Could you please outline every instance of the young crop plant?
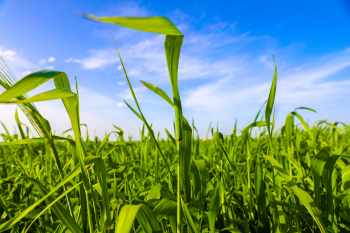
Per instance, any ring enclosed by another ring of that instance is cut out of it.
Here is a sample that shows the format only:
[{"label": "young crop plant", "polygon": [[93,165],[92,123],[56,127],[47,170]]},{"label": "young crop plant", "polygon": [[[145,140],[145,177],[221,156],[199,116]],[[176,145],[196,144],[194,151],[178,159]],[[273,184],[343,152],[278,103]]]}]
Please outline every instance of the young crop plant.
[{"label": "young crop plant", "polygon": [[[23,124],[16,111],[15,117],[18,130],[12,135],[4,124],[0,147],[0,232],[14,233],[39,232],[127,233],[132,232],[200,233],[231,232],[255,233],[280,232],[320,232],[325,233],[350,232],[350,147],[350,126],[340,122],[317,121],[314,125],[306,124],[301,115],[301,111],[317,111],[304,107],[296,108],[286,116],[284,127],[276,129],[275,95],[277,84],[277,65],[275,70],[270,91],[267,100],[255,116],[254,121],[238,134],[236,124],[231,135],[224,135],[210,126],[205,140],[200,139],[193,120],[191,126],[183,115],[178,85],[178,70],[181,48],[184,36],[167,18],[161,17],[98,17],[84,13],[84,17],[97,21],[111,23],[137,30],[166,35],[164,46],[172,93],[172,98],[155,85],[140,81],[149,89],[165,100],[175,110],[174,135],[166,128],[167,139],[160,139],[143,115],[117,47],[116,48],[137,109],[125,102],[130,109],[141,121],[144,126],[140,129],[141,141],[135,141],[125,138],[122,126],[114,126],[116,130],[107,134],[102,140],[98,138],[90,139],[89,134],[83,139],[80,128],[85,125],[80,123],[78,86],[76,81],[76,93],[72,92],[68,78],[64,72],[44,70],[30,74],[18,81],[4,61],[0,61],[0,84],[2,88],[0,104],[17,104],[33,127]],[[72,126],[61,135],[54,135],[49,123],[35,106],[33,102],[62,99]],[[30,97],[26,94],[52,78],[55,89]],[[109,141],[110,134],[116,134],[117,141]],[[35,137],[29,128],[34,128],[39,137]],[[252,138],[253,127],[258,134]]]}]

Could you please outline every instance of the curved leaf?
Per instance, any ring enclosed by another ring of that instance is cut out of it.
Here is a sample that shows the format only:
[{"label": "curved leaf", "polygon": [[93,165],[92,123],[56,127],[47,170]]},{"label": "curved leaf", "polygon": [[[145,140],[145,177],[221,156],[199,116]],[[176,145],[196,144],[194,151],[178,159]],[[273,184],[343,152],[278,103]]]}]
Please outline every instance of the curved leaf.
[{"label": "curved leaf", "polygon": [[321,212],[310,195],[306,192],[302,190],[299,189],[292,179],[283,168],[277,160],[270,156],[264,156],[265,159],[269,160],[279,173],[284,179],[286,181],[288,185],[298,197],[301,202],[302,202],[309,212],[314,220],[317,224],[319,228],[322,233],[326,233],[328,228],[326,226],[323,221]]},{"label": "curved leaf", "polygon": [[153,211],[155,215],[158,222],[160,221],[167,216],[176,209],[177,204],[176,202],[166,198],[163,198],[157,205],[154,209]]},{"label": "curved leaf", "polygon": [[176,28],[170,20],[164,17],[108,17],[98,17],[88,14],[83,13],[83,16],[89,19],[107,23],[113,23],[125,27],[133,29],[147,32],[163,34],[170,35],[182,35],[180,31]]},{"label": "curved leaf", "polygon": [[140,82],[144,84],[147,88],[154,92],[161,97],[166,101],[172,106],[174,106],[174,104],[167,94],[161,89],[152,84],[148,83],[144,81],[140,80]]},{"label": "curved leaf", "polygon": [[132,227],[135,219],[136,217],[142,228],[146,233],[159,233],[163,232],[153,212],[145,205],[124,205],[122,208],[118,217],[118,220],[116,228],[116,232],[120,232],[127,233],[131,232]]},{"label": "curved leaf", "polygon": [[11,104],[16,103],[14,104],[23,103],[37,102],[44,101],[53,100],[58,99],[75,96],[76,94],[62,87],[61,88],[55,89],[45,92],[41,93],[29,98],[22,100],[11,100],[13,101],[7,100],[0,100],[0,103],[6,103]]},{"label": "curved leaf", "polygon": [[210,200],[209,207],[208,215],[209,221],[209,225],[210,233],[214,233],[215,231],[215,224],[217,215],[218,215],[221,203],[221,199],[223,198],[224,192],[224,188],[222,184],[220,182],[214,191],[214,192]]},{"label": "curved leaf", "polygon": [[8,101],[12,99],[25,94],[34,89],[53,78],[67,75],[63,72],[46,70],[42,70],[30,74],[26,76],[20,80],[11,87],[5,91],[0,95],[0,101]]}]

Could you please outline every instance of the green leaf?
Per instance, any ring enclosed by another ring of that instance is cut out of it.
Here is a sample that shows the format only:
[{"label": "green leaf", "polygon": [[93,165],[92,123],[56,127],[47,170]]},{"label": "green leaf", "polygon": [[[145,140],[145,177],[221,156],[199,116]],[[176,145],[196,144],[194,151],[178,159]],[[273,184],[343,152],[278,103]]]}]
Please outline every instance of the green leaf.
[{"label": "green leaf", "polygon": [[116,44],[115,43],[116,50],[117,48],[118,55],[120,59],[123,69],[124,73],[126,78],[131,92],[134,100],[136,104],[139,111],[139,113],[133,109],[130,105],[127,104],[132,111],[141,119],[146,126],[150,134],[152,140],[156,146],[158,151],[160,154],[166,166],[166,167],[171,175],[171,176],[173,180],[173,175],[168,164],[156,139],[154,133],[152,129],[148,123],[143,115],[132,87],[128,76],[123,62]]},{"label": "green leaf", "polygon": [[322,233],[326,233],[327,232],[327,228],[322,218],[321,212],[312,198],[308,193],[304,191],[299,189],[292,179],[283,168],[277,160],[270,156],[264,156],[265,159],[269,160],[283,178],[287,183],[287,184],[293,191],[309,212],[314,220],[317,224],[319,228]]},{"label": "green leaf", "polygon": [[108,134],[107,134],[101,143],[98,149],[97,148],[96,156],[100,156],[100,153],[101,155],[103,149],[108,141],[109,136],[113,133],[116,133],[116,131],[112,131]]},{"label": "green leaf", "polygon": [[88,14],[83,13],[83,16],[90,19],[102,22],[113,23],[125,27],[133,29],[147,32],[163,34],[170,35],[182,35],[180,31],[176,28],[170,20],[164,17],[108,17],[98,17]]},{"label": "green leaf", "polygon": [[236,228],[230,227],[226,227],[228,228],[225,228],[221,230],[220,229],[220,233],[222,231],[228,231],[232,233],[241,233],[241,230]]},{"label": "green leaf", "polygon": [[176,202],[166,198],[163,198],[157,205],[154,209],[153,211],[155,215],[158,222],[159,222],[164,218],[169,215],[169,214],[175,210],[176,210],[177,203]]},{"label": "green leaf", "polygon": [[147,233],[159,233],[163,232],[153,212],[145,205],[124,205],[122,208],[118,217],[118,222],[116,228],[116,232],[120,232],[127,233],[131,232],[131,231],[135,218],[135,216],[142,227],[142,229]]},{"label": "green leaf", "polygon": [[178,67],[180,55],[181,48],[183,40],[183,35],[179,35],[175,36],[171,35],[167,35],[165,41],[164,45],[170,81],[172,88],[174,108],[175,114],[176,130],[176,134],[177,140],[181,140],[183,131],[182,127],[183,125],[182,120],[183,118],[182,113],[182,109],[180,96],[178,88]]},{"label": "green leaf", "polygon": [[271,135],[270,122],[271,114],[273,109],[275,97],[277,82],[277,66],[274,57],[273,58],[273,59],[275,63],[275,70],[271,87],[269,95],[266,106],[265,114],[265,118],[268,131],[269,135]]},{"label": "green leaf", "polygon": [[294,111],[299,110],[297,109],[302,109],[307,110],[312,112],[317,113],[317,111],[313,109],[306,107],[297,107],[299,108],[295,108]]},{"label": "green leaf", "polygon": [[279,213],[275,198],[269,186],[270,185],[265,186],[267,187],[266,189],[268,197],[270,204],[270,208],[273,209],[269,212],[273,215],[273,217],[272,219],[276,222],[280,229],[280,225],[278,219],[279,221]]},{"label": "green leaf", "polygon": [[[28,164],[28,170],[31,171],[32,171],[33,155],[33,151],[31,146],[27,144],[23,145],[25,146],[27,152]],[[18,114],[18,112],[16,108],[15,118],[22,139],[26,139],[26,136],[22,127],[22,124],[19,119]]]},{"label": "green leaf", "polygon": [[170,137],[170,139],[174,145],[175,147],[176,145],[176,140],[175,139],[166,128],[164,128],[168,137],[169,139]]},{"label": "green leaf", "polygon": [[331,124],[325,121],[321,121],[320,123],[323,123],[333,128],[333,129],[337,129],[339,132],[346,133],[346,131],[338,127],[334,124]]},{"label": "green leaf", "polygon": [[32,222],[28,227],[26,231],[25,232],[25,233],[28,232],[29,229],[34,222],[44,213],[52,206],[57,202],[63,197],[70,192],[75,189],[78,185],[82,184],[82,180],[81,182],[75,185],[62,194],[53,201],[48,205],[38,214],[37,214],[35,218]]},{"label": "green leaf", "polygon": [[291,112],[290,114],[295,115],[299,120],[304,127],[310,138],[314,143],[314,137],[309,127],[303,119],[299,114],[295,112]]},{"label": "green leaf", "polygon": [[[254,119],[254,123],[255,122],[257,121],[260,114],[264,105],[267,103],[267,99],[262,105],[259,110]],[[263,117],[262,115],[261,119]]]},{"label": "green leaf", "polygon": [[153,186],[151,186],[151,188],[146,198],[146,201],[151,200],[155,200],[160,199],[161,195],[161,186],[155,185]]},{"label": "green leaf", "polygon": [[330,155],[326,148],[324,148],[315,156],[311,159],[311,165],[314,184],[315,201],[317,205],[318,206],[322,207],[326,206],[321,203],[321,198],[320,181],[322,174],[323,169]]},{"label": "green leaf", "polygon": [[191,154],[192,150],[191,151],[192,130],[186,119],[183,119],[183,134],[182,141],[180,144],[179,159],[180,171],[180,175],[185,193],[184,197],[186,202],[190,202],[191,198],[191,179],[190,181],[191,163],[192,158]]},{"label": "green leaf", "polygon": [[201,201],[201,205],[204,210],[204,208],[206,200],[206,193],[207,177],[208,173],[205,162],[204,160],[194,160],[192,163],[192,182],[194,194],[195,197],[199,196],[199,200]]},{"label": "green leaf", "polygon": [[332,176],[333,172],[336,172],[334,166],[340,155],[334,154],[331,156],[329,156],[323,170],[323,175],[325,183],[326,189],[326,208],[327,218],[329,222],[329,224],[333,224],[334,220],[333,197],[333,188],[335,185],[332,180]]},{"label": "green leaf", "polygon": [[0,206],[5,212],[9,217],[12,217],[11,213],[10,213],[6,204],[1,195],[0,197]]},{"label": "green leaf", "polygon": [[172,106],[174,106],[174,104],[167,94],[161,89],[152,84],[140,80],[140,82],[144,84],[147,88],[154,92],[165,100]]},{"label": "green leaf", "polygon": [[234,169],[234,167],[229,158],[228,155],[227,151],[224,145],[224,139],[222,133],[218,132],[215,132],[214,137],[215,140],[217,141],[225,156],[232,169]]},{"label": "green leaf", "polygon": [[63,72],[46,70],[42,70],[37,72],[29,74],[16,83],[11,87],[0,95],[0,101],[7,101],[17,97],[25,94],[34,89],[53,78],[60,78],[58,77],[67,75]]},{"label": "green leaf", "polygon": [[110,205],[106,175],[106,170],[104,164],[104,162],[102,158],[98,156],[89,156],[84,159],[84,161],[85,165],[89,165],[93,163],[94,163],[94,168],[98,183],[103,191],[101,193],[104,215],[106,218],[105,220],[108,227],[111,223],[112,225],[110,214]]},{"label": "green leaf", "polygon": [[143,122],[143,119],[139,113],[133,108],[125,101],[124,101],[129,108],[130,109],[134,112],[136,116],[138,116]]},{"label": "green leaf", "polygon": [[[166,18],[162,17],[153,17],[139,18],[131,17],[127,18],[117,17],[103,17],[99,18],[91,15],[85,14],[84,16],[91,19],[103,22],[115,23],[116,24],[138,30],[149,32],[165,34],[166,36],[164,45],[167,64],[172,90],[175,115],[176,129],[176,137],[178,146],[179,156],[178,175],[180,174],[181,170],[189,173],[189,169],[181,167],[180,163],[185,160],[180,159],[188,152],[182,152],[188,150],[187,142],[191,144],[189,139],[182,142],[183,134],[186,129],[183,130],[183,119],[181,101],[178,86],[178,67],[181,48],[183,40],[183,36],[179,30]],[[133,91],[122,60],[118,50],[118,52],[130,89],[143,121],[150,132],[151,130],[143,115],[139,106],[135,95]],[[180,214],[182,214],[180,203],[180,195],[181,185],[180,181],[181,177],[179,175],[178,182],[177,198],[178,206],[177,213],[178,217],[177,222],[178,228],[182,227]],[[155,143],[170,173],[171,172],[169,167],[166,162],[153,133],[152,132],[151,137]],[[188,177],[185,177],[185,191],[187,199],[190,199],[188,188],[188,184],[189,182]],[[181,232],[183,230],[179,229],[177,230]],[[188,163],[188,168],[191,166]],[[187,138],[187,135],[183,136]]]},{"label": "green leaf", "polygon": [[198,233],[199,232],[196,225],[195,224],[189,211],[187,207],[182,198],[181,197],[181,201],[182,209],[183,211],[185,216],[186,216],[187,221],[190,227],[194,233]]},{"label": "green leaf", "polygon": [[257,200],[258,206],[258,228],[260,233],[267,233],[267,222],[268,216],[267,218],[266,203],[265,186],[263,178],[263,174],[262,169],[263,169],[262,162],[261,164],[259,157],[260,157],[258,154],[255,169],[255,192]]},{"label": "green leaf", "polygon": [[[32,205],[13,218],[4,223],[0,227],[0,232],[9,229],[17,223],[33,210],[41,203],[47,199],[48,199],[48,204],[53,203],[54,199],[51,195],[55,192],[66,183],[70,181],[79,174],[81,171],[79,166],[76,166],[74,170],[63,180],[58,184],[49,192],[46,191],[43,186],[37,181],[32,178],[28,177],[21,177],[29,180],[34,183],[43,197]],[[65,224],[71,231],[76,232],[81,232],[81,230],[74,220],[64,208],[62,209],[57,203],[52,206],[54,212]]]},{"label": "green leaf", "polygon": [[306,206],[300,205],[300,206],[293,204],[282,201],[275,201],[276,205],[277,205],[288,208],[292,209],[296,211],[307,213],[308,213],[308,210],[304,207]]},{"label": "green leaf", "polygon": [[247,126],[242,132],[243,135],[248,135],[249,130],[254,127],[258,127],[267,126],[268,124],[264,121],[256,121],[258,122],[254,122]]},{"label": "green leaf", "polygon": [[55,89],[45,92],[41,93],[29,98],[22,100],[14,100],[10,101],[10,99],[6,100],[0,100],[0,103],[16,103],[14,104],[23,103],[35,102],[46,101],[51,100],[58,99],[75,96],[76,94],[64,88],[57,88],[59,89]]},{"label": "green leaf", "polygon": [[221,200],[224,194],[224,188],[222,184],[220,183],[218,183],[218,185],[215,189],[213,194],[210,200],[209,207],[208,215],[209,221],[209,225],[210,233],[214,233],[215,231],[215,224],[217,215],[218,215],[221,203]]},{"label": "green leaf", "polygon": [[350,165],[347,166],[342,169],[342,181],[343,187],[345,192],[349,193],[350,191]]},{"label": "green leaf", "polygon": [[40,138],[32,138],[28,139],[24,139],[15,141],[4,142],[0,142],[0,146],[9,146],[22,145],[36,143],[41,143],[44,141]]}]

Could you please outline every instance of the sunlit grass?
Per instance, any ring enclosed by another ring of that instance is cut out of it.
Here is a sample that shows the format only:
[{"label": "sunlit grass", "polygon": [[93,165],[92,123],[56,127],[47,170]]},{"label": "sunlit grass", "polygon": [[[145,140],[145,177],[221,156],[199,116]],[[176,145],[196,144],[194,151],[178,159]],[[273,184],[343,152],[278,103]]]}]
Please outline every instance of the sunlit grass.
[{"label": "sunlit grass", "polygon": [[[84,141],[80,131],[79,100],[78,87],[76,82],[77,93],[72,92],[67,75],[63,72],[43,70],[30,74],[17,82],[5,61],[1,62],[0,83],[4,91],[0,95],[0,104],[17,104],[24,113],[38,134],[38,138],[31,137],[29,127],[21,122],[16,111],[15,117],[19,132],[11,135],[4,124],[0,152],[0,232],[179,232],[341,232],[350,232],[350,163],[349,148],[350,142],[349,125],[337,122],[333,124],[325,121],[319,121],[310,126],[302,119],[302,111],[316,111],[305,107],[297,108],[286,116],[284,127],[276,129],[274,107],[277,82],[277,65],[272,80],[270,92],[266,94],[266,106],[258,111],[254,122],[238,133],[236,124],[231,135],[223,135],[210,126],[205,140],[200,138],[194,124],[190,124],[183,115],[177,81],[177,73],[183,35],[168,19],[161,17],[142,18],[98,17],[85,14],[85,17],[98,21],[114,23],[129,28],[166,35],[164,47],[172,90],[172,99],[160,88],[141,80],[146,87],[162,98],[174,108],[174,131],[165,128],[167,139],[161,139],[144,116],[132,88],[120,54],[117,50],[137,109],[126,103],[132,112],[136,114],[143,124],[140,141],[125,140],[122,125],[115,126],[115,130],[102,139],[90,139],[89,134]],[[32,102],[53,100],[61,98],[73,127],[64,133],[72,132],[72,136],[54,135],[48,122]],[[25,94],[52,79],[56,88],[29,98]],[[258,137],[250,136],[253,129],[259,129]],[[117,141],[109,141],[110,134],[116,134]]]}]

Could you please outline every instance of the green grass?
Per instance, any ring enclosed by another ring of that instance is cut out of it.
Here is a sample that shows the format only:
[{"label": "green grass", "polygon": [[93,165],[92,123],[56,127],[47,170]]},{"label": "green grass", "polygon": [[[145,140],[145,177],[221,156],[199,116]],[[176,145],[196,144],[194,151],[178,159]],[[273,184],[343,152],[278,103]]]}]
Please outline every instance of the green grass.
[{"label": "green grass", "polygon": [[[17,104],[33,126],[24,125],[16,112],[15,117],[19,133],[11,135],[4,124],[0,152],[0,232],[91,232],[178,232],[254,232],[350,232],[350,155],[350,126],[339,122],[332,124],[325,121],[319,121],[310,126],[301,117],[303,111],[316,111],[303,107],[297,108],[286,116],[284,127],[276,130],[274,105],[277,82],[277,66],[272,81],[265,108],[260,109],[255,117],[255,121],[238,133],[236,124],[231,135],[223,135],[209,125],[210,139],[200,139],[194,123],[190,124],[183,115],[177,81],[177,73],[183,35],[168,19],[161,17],[142,18],[98,17],[86,14],[85,17],[99,21],[113,23],[134,29],[166,35],[164,45],[172,92],[172,98],[159,88],[144,81],[142,83],[174,108],[174,135],[166,129],[167,139],[160,139],[143,115],[122,62],[123,68],[137,108],[128,107],[139,117],[143,125],[140,141],[125,140],[122,126],[118,126],[103,139],[90,139],[88,131],[84,141],[79,127],[88,127],[80,123],[78,85],[76,84],[77,93],[72,92],[67,75],[63,72],[43,70],[30,74],[18,82],[3,60],[0,64],[0,84],[4,90],[0,95],[0,104]],[[61,98],[73,127],[60,136],[54,135],[48,122],[32,102],[47,101]],[[25,94],[52,79],[56,88],[30,98]],[[34,128],[39,137],[33,138],[29,128]],[[258,137],[252,137],[251,132],[256,129],[260,130]],[[108,141],[111,134],[117,135],[117,141]]]}]

